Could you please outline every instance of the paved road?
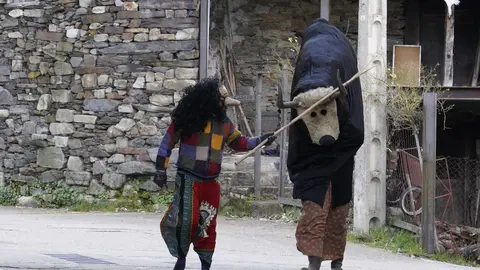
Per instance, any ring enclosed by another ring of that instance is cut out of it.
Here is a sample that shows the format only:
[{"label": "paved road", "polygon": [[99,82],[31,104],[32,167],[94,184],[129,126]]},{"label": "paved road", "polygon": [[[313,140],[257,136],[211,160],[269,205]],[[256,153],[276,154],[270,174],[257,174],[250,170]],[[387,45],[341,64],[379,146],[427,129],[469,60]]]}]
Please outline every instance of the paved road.
[{"label": "paved road", "polygon": [[[0,269],[103,269],[107,270],[144,269],[171,270],[175,260],[169,256],[159,232],[159,214],[121,213],[117,214],[97,213],[69,213],[51,210],[4,208],[0,208]],[[276,222],[219,218],[217,251],[214,257],[213,270],[238,270],[242,269],[261,270],[299,270],[306,260],[295,250],[294,229],[292,225]],[[402,269],[439,270],[476,269],[411,258],[350,243],[347,248],[347,258],[344,268],[354,270],[398,270]],[[187,269],[200,269],[196,254],[192,251],[188,256]],[[329,263],[321,269],[329,269]]]}]

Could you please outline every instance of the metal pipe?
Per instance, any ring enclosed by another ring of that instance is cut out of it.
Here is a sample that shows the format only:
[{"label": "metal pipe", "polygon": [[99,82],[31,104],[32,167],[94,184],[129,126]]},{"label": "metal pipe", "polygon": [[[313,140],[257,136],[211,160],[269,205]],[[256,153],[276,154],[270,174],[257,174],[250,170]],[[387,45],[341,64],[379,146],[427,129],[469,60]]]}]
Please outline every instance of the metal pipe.
[{"label": "metal pipe", "polygon": [[[261,136],[262,125],[261,124],[262,119],[261,102],[262,102],[261,98],[263,79],[263,74],[257,74],[256,81],[255,101],[256,103],[256,123],[255,132],[256,136]],[[261,151],[256,151],[254,158],[254,191],[255,197],[259,198],[261,195]]]},{"label": "metal pipe", "polygon": [[330,17],[330,0],[320,0],[320,17],[328,21],[329,21]]},{"label": "metal pipe", "polygon": [[208,73],[209,43],[210,19],[210,0],[201,0],[200,3],[200,48],[199,52],[200,56],[199,73],[199,78],[202,79],[206,78]]}]

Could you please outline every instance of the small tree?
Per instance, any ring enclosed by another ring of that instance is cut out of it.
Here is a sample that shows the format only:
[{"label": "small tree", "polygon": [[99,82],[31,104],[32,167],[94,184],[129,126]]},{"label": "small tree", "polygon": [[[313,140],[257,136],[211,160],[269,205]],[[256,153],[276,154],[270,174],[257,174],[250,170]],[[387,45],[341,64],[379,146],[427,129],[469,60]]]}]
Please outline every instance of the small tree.
[{"label": "small tree", "polygon": [[295,37],[289,37],[287,40],[288,44],[282,53],[277,52],[279,51],[274,51],[274,63],[269,69],[268,78],[272,80],[277,82],[281,82],[282,74],[285,66],[289,76],[287,81],[291,82],[294,72],[296,59],[300,50],[300,45],[298,39]]}]

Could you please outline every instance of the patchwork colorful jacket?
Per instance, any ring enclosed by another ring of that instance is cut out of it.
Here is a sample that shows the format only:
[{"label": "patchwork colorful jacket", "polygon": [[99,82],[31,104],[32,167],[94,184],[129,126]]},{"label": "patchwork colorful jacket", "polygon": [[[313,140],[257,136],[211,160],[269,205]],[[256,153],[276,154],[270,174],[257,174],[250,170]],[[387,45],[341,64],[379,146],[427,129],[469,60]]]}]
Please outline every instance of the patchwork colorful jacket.
[{"label": "patchwork colorful jacket", "polygon": [[179,169],[185,170],[201,178],[210,179],[217,178],[221,170],[223,151],[226,144],[234,150],[244,152],[252,149],[262,142],[260,136],[250,138],[242,135],[238,129],[228,120],[224,122],[214,121],[209,121],[202,132],[196,133],[189,137],[180,139],[178,134],[174,131],[174,122],[171,123],[167,130],[159,147],[156,160],[156,169],[160,170],[168,168],[169,159],[173,148],[179,141],[179,156],[176,164]]}]

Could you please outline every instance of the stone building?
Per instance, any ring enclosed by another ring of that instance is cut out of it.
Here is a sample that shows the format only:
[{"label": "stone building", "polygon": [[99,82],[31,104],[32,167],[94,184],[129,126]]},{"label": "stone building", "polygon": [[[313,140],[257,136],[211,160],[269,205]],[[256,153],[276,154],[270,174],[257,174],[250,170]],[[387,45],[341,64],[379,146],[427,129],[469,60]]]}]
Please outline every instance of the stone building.
[{"label": "stone building", "polygon": [[[211,22],[210,44],[214,61],[220,62],[217,52],[220,40],[230,39],[232,46],[231,50],[236,59],[237,95],[248,95],[253,94],[255,83],[255,74],[259,71],[275,70],[278,65],[277,59],[291,57],[289,50],[291,46],[288,39],[295,36],[295,32],[303,30],[310,22],[319,17],[320,1],[304,0],[300,1],[278,0],[273,1],[269,0],[212,0]],[[330,2],[330,21],[347,35],[356,50],[358,36],[358,12],[359,4],[358,0],[339,0]],[[404,0],[388,0],[388,32],[388,59],[391,60],[393,45],[404,43],[404,31],[405,27],[404,14]],[[276,106],[276,88],[279,82],[268,78],[264,79],[263,92],[263,131],[274,131],[279,127],[280,115]],[[253,130],[255,118],[254,102],[244,104],[245,112]],[[211,64],[220,70],[220,63]]]},{"label": "stone building", "polygon": [[[179,91],[186,86],[194,84],[198,77],[198,52],[199,18],[193,1],[141,1],[140,5],[112,0],[34,0],[30,1],[0,0],[0,185],[13,181],[28,183],[36,181],[47,183],[63,180],[80,191],[93,195],[103,194],[107,189],[119,189],[130,179],[136,175],[152,174],[155,170],[153,161],[163,133],[170,122],[169,113],[180,97]],[[142,189],[155,190],[152,182],[144,181]]]},{"label": "stone building", "polygon": [[[119,190],[128,181],[140,175],[151,175],[154,171],[154,161],[158,145],[170,121],[169,114],[179,99],[183,88],[198,80],[201,54],[199,0],[139,0],[135,3],[118,0],[0,0],[0,185],[14,181],[26,183],[37,181],[48,183],[63,180],[77,189],[91,195],[99,195],[108,190]],[[275,58],[289,56],[289,37],[293,37],[295,32],[303,29],[319,15],[319,1],[307,0],[292,1],[288,0],[212,0],[210,14],[209,75],[220,75],[219,41],[229,41],[236,61],[235,70],[239,95],[253,94],[254,76],[257,71],[270,70],[278,64]],[[358,30],[358,0],[331,1],[330,21],[346,34],[356,49]],[[408,37],[405,19],[407,0],[390,0],[388,4],[388,62],[394,44],[403,44]],[[280,121],[280,114],[275,106],[277,81],[266,78],[263,88],[263,132],[275,130]],[[225,164],[226,180],[238,179],[231,185],[250,186],[252,177],[246,164],[241,169]],[[272,157],[270,162],[264,162],[265,185],[274,185],[276,180],[269,172],[277,171]],[[243,105],[253,131],[255,110],[253,105],[247,102]],[[144,180],[141,187],[147,190],[155,190],[153,182]],[[237,179],[228,173],[240,175]]]}]

